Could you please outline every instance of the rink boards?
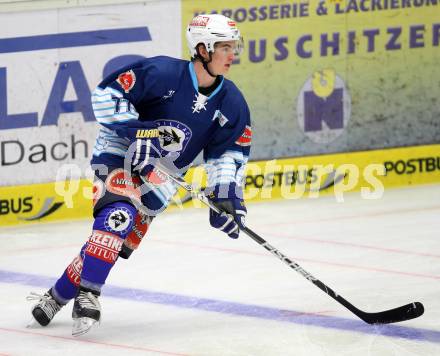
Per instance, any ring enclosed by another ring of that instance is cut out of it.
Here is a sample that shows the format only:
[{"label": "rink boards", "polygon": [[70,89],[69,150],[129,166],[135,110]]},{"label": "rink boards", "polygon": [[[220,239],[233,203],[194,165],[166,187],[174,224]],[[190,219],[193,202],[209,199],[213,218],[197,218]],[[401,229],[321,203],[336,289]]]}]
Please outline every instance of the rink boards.
[{"label": "rink boards", "polygon": [[[116,69],[142,58],[164,55],[189,59],[185,36],[185,26],[195,14],[217,12],[230,16],[235,21],[244,38],[244,49],[240,58],[236,60],[228,76],[243,93],[250,109],[253,128],[252,160],[268,160],[278,157],[299,157],[400,147],[436,144],[440,142],[440,132],[437,125],[440,116],[438,74],[440,40],[439,1],[350,1],[347,9],[343,9],[340,1],[302,1],[266,0],[238,1],[124,0],[82,1],[53,0],[0,2],[0,19],[2,26],[0,37],[0,186],[28,185],[62,180],[57,174],[66,165],[77,165],[77,177],[85,179],[99,127],[93,113],[90,96],[97,84]],[[358,12],[352,7],[362,2]],[[192,99],[186,105],[193,107]]]},{"label": "rink boards", "polygon": [[[262,201],[274,199],[315,199],[322,195],[333,195],[337,202],[343,202],[346,193],[360,194],[363,199],[380,199],[388,188],[412,185],[440,183],[440,145],[429,145],[390,149],[282,159],[249,162],[245,175],[245,201]],[[46,222],[90,217],[92,204],[92,181],[87,179],[64,181],[40,184],[0,187],[0,226],[39,222]],[[200,202],[194,201],[183,191],[179,191],[172,201],[168,210],[192,207],[198,208],[202,206]],[[203,187],[206,179],[203,167],[190,168],[186,177],[187,181]]]},{"label": "rink boards", "polygon": [[[378,199],[387,187],[439,182],[439,152],[438,107],[439,88],[437,79],[440,41],[440,24],[437,17],[439,1],[375,2],[352,1],[344,8],[340,2],[268,1],[264,0],[209,2],[205,1],[109,0],[78,1],[0,1],[0,19],[3,25],[0,40],[0,226],[86,217],[91,215],[91,181],[84,179],[93,175],[89,166],[98,127],[91,108],[90,94],[97,83],[114,70],[139,58],[165,55],[189,59],[185,41],[185,25],[195,14],[219,12],[231,17],[238,25],[244,37],[244,52],[234,64],[230,77],[244,94],[251,110],[254,133],[251,158],[258,161],[249,163],[245,183],[247,201],[311,198],[332,194],[337,201],[342,201],[346,192],[355,192],[366,199]],[[169,209],[199,205],[181,191]],[[196,182],[203,181],[203,169],[194,169],[188,175]],[[269,159],[294,156],[298,158]]]}]

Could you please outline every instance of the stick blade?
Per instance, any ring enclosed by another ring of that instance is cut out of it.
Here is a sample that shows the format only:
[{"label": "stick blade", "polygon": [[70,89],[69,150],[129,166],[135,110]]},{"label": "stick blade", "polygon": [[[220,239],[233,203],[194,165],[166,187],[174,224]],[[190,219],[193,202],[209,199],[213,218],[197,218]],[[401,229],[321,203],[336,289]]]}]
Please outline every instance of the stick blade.
[{"label": "stick blade", "polygon": [[424,314],[424,307],[422,303],[418,302],[414,302],[400,307],[388,310],[382,312],[372,313],[367,313],[363,312],[358,316],[363,320],[369,324],[386,324],[400,322],[416,318]]}]

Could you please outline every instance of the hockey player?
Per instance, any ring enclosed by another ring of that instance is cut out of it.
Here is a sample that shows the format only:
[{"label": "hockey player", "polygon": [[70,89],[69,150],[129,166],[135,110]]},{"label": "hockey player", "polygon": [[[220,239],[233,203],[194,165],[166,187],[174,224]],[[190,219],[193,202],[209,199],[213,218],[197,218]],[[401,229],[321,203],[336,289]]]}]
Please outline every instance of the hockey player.
[{"label": "hockey player", "polygon": [[139,245],[153,218],[165,208],[177,189],[171,182],[165,182],[160,185],[142,184],[143,180],[152,180],[153,167],[159,162],[166,164],[176,174],[182,175],[201,151],[208,168],[208,189],[211,199],[226,212],[220,214],[209,210],[210,225],[227,233],[231,238],[237,238],[246,214],[242,193],[242,174],[249,155],[251,139],[250,115],[246,101],[236,86],[223,76],[228,73],[234,59],[242,50],[242,39],[235,23],[224,15],[197,15],[187,27],[186,36],[192,59],[188,61],[163,56],[144,59],[117,71],[103,80],[93,92],[92,101],[95,117],[101,126],[94,149],[92,164],[95,170],[94,196],[94,220],[91,235],[80,251],[55,284],[43,295],[31,294],[30,298],[39,300],[32,310],[33,317],[42,326],[48,325],[58,311],[74,298],[72,317],[74,321],[72,333],[76,336],[86,333],[100,318],[101,310],[98,298],[111,268],[119,258],[128,258]]}]

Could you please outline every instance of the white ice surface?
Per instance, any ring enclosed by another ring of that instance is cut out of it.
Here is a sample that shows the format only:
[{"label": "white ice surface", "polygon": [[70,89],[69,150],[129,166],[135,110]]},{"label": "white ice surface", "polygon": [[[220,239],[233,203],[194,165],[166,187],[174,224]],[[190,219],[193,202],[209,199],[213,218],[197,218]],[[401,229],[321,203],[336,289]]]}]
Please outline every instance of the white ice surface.
[{"label": "white ice surface", "polygon": [[[76,339],[71,336],[71,303],[60,312],[48,327],[31,329],[24,327],[30,319],[30,304],[24,300],[29,291],[43,292],[51,286],[40,282],[42,277],[57,278],[76,254],[90,232],[91,220],[7,228],[0,230],[0,355],[225,355],[440,355],[440,184],[387,191],[382,199],[365,201],[356,193],[345,196],[345,203],[337,203],[333,197],[248,204],[247,225],[269,242],[359,308],[366,311],[380,311],[418,300],[425,305],[425,314],[420,318],[383,328],[368,326],[300,275],[285,265],[245,235],[234,241],[209,227],[206,209],[193,209],[164,214],[155,220],[145,240],[129,260],[119,260],[107,280],[108,287],[118,287],[127,294],[133,292],[133,299],[106,295],[106,286],[100,299],[103,309],[101,326],[84,336]],[[253,308],[267,311],[267,317],[248,315]],[[150,300],[135,301],[137,293],[155,298],[155,304]],[[286,314],[287,320],[281,321],[271,317],[278,313]],[[203,310],[207,302],[215,311]],[[191,307],[185,304],[192,297]],[[39,277],[32,282],[32,275]]]}]

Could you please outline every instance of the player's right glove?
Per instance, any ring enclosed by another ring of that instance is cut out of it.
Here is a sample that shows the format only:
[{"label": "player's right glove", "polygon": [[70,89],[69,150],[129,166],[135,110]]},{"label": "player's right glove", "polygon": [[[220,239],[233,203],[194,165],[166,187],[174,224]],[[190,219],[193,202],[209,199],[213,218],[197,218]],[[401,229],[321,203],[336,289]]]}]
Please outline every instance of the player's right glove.
[{"label": "player's right glove", "polygon": [[157,124],[154,122],[143,122],[136,120],[130,120],[125,123],[123,127],[116,129],[116,131],[120,136],[128,138],[131,142],[130,148],[127,153],[131,159],[132,170],[137,172],[142,176],[147,176],[153,169],[157,160],[161,157],[161,149],[159,137],[159,132]]},{"label": "player's right glove", "polygon": [[218,185],[211,189],[205,190],[205,193],[211,201],[222,213],[218,213],[211,209],[210,208],[209,217],[211,226],[225,232],[230,237],[234,239],[238,238],[240,229],[244,227],[247,210],[243,201],[241,188],[238,188],[234,182],[227,185]]}]

